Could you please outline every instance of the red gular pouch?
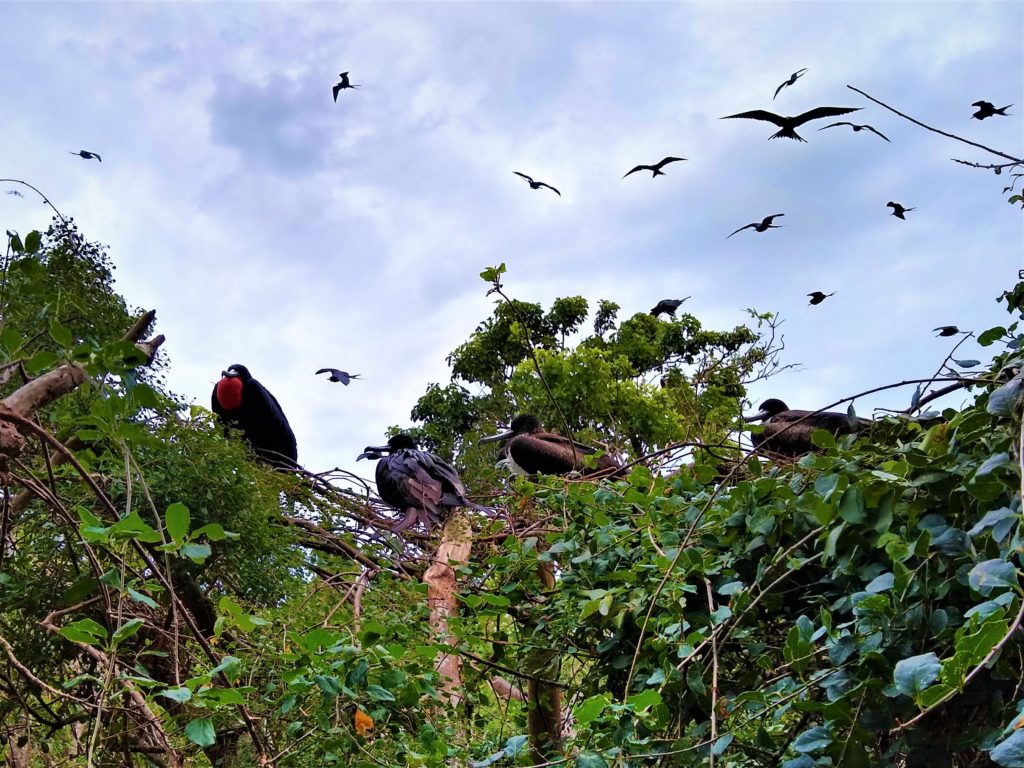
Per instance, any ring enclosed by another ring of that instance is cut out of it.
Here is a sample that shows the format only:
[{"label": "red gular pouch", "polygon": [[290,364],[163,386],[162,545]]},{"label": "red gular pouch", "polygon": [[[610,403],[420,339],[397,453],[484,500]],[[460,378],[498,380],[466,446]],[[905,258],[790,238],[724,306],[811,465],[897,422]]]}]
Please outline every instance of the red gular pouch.
[{"label": "red gular pouch", "polygon": [[216,396],[219,403],[225,410],[236,410],[241,406],[242,402],[243,383],[239,377],[235,376],[223,377],[218,383],[216,389]]}]

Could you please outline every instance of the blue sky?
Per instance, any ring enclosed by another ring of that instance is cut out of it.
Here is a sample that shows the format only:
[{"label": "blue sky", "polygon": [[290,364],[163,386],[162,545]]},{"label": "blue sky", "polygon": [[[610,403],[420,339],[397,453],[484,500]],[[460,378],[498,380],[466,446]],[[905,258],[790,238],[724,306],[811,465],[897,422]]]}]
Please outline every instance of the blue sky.
[{"label": "blue sky", "polygon": [[[314,471],[347,466],[391,424],[408,424],[409,410],[430,381],[447,381],[446,355],[492,310],[480,269],[505,261],[512,296],[545,303],[564,294],[617,301],[623,318],[668,297],[694,296],[685,306],[711,328],[743,323],[747,306],[782,314],[787,361],[802,366],[754,388],[753,400],[779,395],[794,407],[815,408],[869,387],[931,374],[953,344],[930,331],[946,323],[977,331],[1005,321],[994,300],[1024,266],[1024,216],[1005,202],[1006,177],[951,163],[950,157],[992,163],[995,158],[912,125],[844,87],[849,83],[929,124],[1020,157],[1024,149],[1024,3],[721,2],[711,3],[3,4],[0,8],[4,115],[0,125],[0,176],[25,179],[41,189],[93,239],[109,244],[119,289],[133,305],[155,308],[171,359],[170,387],[204,405],[222,368],[243,362],[278,397],[297,434],[300,460]],[[718,118],[756,108],[794,115],[820,105],[865,107],[850,118],[876,127],[892,140],[813,123],[799,130],[808,143],[769,139],[771,124]],[[23,232],[49,223],[38,200],[0,195],[0,224]],[[780,211],[785,228],[724,238],[737,227]],[[668,155],[686,157],[657,179],[625,171]],[[312,376],[323,365],[364,374],[347,389]],[[908,405],[908,391],[858,401],[857,411]],[[970,119],[978,99],[1011,106],[1009,118]],[[515,169],[557,186],[564,197],[527,188]],[[345,69],[362,88],[331,97],[331,87]],[[776,86],[803,66],[808,74],[772,101]],[[917,208],[902,222],[889,215],[889,199]],[[837,292],[819,307],[806,307],[808,291]],[[102,154],[102,165],[66,154],[84,148]],[[971,340],[957,356],[988,358]]]}]

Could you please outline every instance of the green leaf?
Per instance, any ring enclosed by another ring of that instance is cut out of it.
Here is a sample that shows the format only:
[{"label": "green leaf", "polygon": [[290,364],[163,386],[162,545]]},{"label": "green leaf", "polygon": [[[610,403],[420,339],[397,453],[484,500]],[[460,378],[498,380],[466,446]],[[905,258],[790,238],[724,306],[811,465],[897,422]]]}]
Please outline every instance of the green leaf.
[{"label": "green leaf", "polygon": [[26,236],[24,242],[24,249],[26,253],[33,254],[37,253],[40,247],[41,241],[41,236],[40,232],[36,230],[31,230]]},{"label": "green leaf", "polygon": [[183,703],[191,699],[192,693],[189,688],[183,686],[178,688],[168,689],[156,694],[159,696],[163,696],[179,703]]},{"label": "green leaf", "polygon": [[119,627],[114,633],[111,639],[112,644],[116,645],[121,642],[137,633],[144,623],[144,620],[140,618],[134,618]]},{"label": "green leaf", "polygon": [[209,523],[195,530],[192,535],[192,539],[197,539],[201,536],[205,535],[210,541],[219,541],[229,539],[236,539],[241,538],[239,534],[227,531],[218,523]]},{"label": "green leaf", "polygon": [[133,511],[109,528],[109,534],[115,538],[134,538],[146,543],[156,543],[162,541],[159,533],[140,518],[137,512]]},{"label": "green leaf", "polygon": [[189,740],[201,747],[209,747],[214,745],[216,740],[216,732],[213,724],[210,718],[198,718],[189,722],[185,728],[185,734]]},{"label": "green leaf", "polygon": [[395,701],[395,698],[391,692],[378,685],[370,685],[366,687],[366,692],[369,697],[377,701]]},{"label": "green leaf", "polygon": [[659,692],[655,689],[648,689],[640,693],[635,694],[627,698],[627,704],[636,711],[640,712],[652,706],[658,705],[662,702],[662,698]]},{"label": "green leaf", "polygon": [[954,358],[952,361],[958,367],[966,369],[975,367],[980,365],[982,361],[971,359],[962,359],[964,360]]},{"label": "green leaf", "polygon": [[832,741],[832,737],[826,727],[822,726],[817,726],[809,729],[800,734],[793,742],[792,747],[797,751],[803,753],[807,753],[819,751],[828,746]]},{"label": "green leaf", "polygon": [[133,589],[129,588],[126,591],[131,598],[136,601],[143,604],[152,609],[156,609],[159,605],[153,599],[148,596]]},{"label": "green leaf", "polygon": [[724,753],[727,748],[732,742],[734,739],[734,734],[726,734],[726,735],[719,737],[714,744],[711,751],[713,755],[718,756]]},{"label": "green leaf", "polygon": [[852,524],[858,524],[864,521],[866,517],[866,507],[863,493],[859,487],[860,486],[852,485],[843,494],[838,511],[839,515],[846,521]]},{"label": "green leaf", "polygon": [[20,236],[16,233],[9,230],[7,232],[11,249],[16,253],[24,253],[24,247]]},{"label": "green leaf", "polygon": [[100,645],[108,637],[107,630],[93,619],[85,618],[60,628],[59,634],[71,641],[95,646]]},{"label": "green leaf", "polygon": [[51,319],[49,327],[49,332],[51,337],[57,344],[66,349],[73,345],[73,338],[72,333],[55,319]]},{"label": "green leaf", "polygon": [[978,344],[985,347],[989,346],[996,341],[1000,339],[1007,334],[1007,329],[1003,327],[993,327],[981,333],[978,337]]},{"label": "green leaf", "polygon": [[1006,464],[1010,463],[1010,455],[1006,452],[1000,452],[989,457],[975,472],[975,478],[982,477],[991,473],[997,468]]},{"label": "green leaf", "polygon": [[611,698],[609,694],[600,694],[588,698],[579,705],[574,711],[575,719],[580,726],[584,726],[596,719],[611,702]]},{"label": "green leaf", "polygon": [[1004,768],[1024,768],[1024,730],[1015,729],[1008,738],[998,744],[989,754],[991,760]]},{"label": "green leaf", "polygon": [[515,758],[521,751],[528,741],[528,737],[525,735],[517,735],[509,738],[501,751],[510,758]]},{"label": "green leaf", "polygon": [[342,687],[341,683],[338,678],[334,676],[318,675],[314,675],[314,680],[319,687],[329,696],[333,698],[337,696],[341,693]]},{"label": "green leaf", "polygon": [[592,751],[583,751],[578,754],[574,763],[574,768],[608,768],[608,762],[599,754]]},{"label": "green leaf", "polygon": [[925,690],[931,682],[937,679],[941,671],[941,665],[935,653],[926,653],[898,661],[894,669],[894,680],[897,690],[904,694],[915,697]]},{"label": "green leaf", "polygon": [[212,553],[211,547],[207,544],[198,544],[190,542],[182,545],[181,550],[182,555],[200,564],[204,562]]},{"label": "green leaf", "polygon": [[190,525],[190,513],[188,508],[183,504],[179,502],[175,502],[167,507],[165,518],[165,525],[170,536],[175,542],[179,542],[183,541],[188,532]]},{"label": "green leaf", "polygon": [[865,591],[871,593],[878,593],[892,589],[895,581],[894,573],[888,572],[879,575],[865,586]]},{"label": "green leaf", "polygon": [[969,585],[980,594],[986,596],[991,593],[993,589],[1004,587],[1017,587],[1018,577],[1016,569],[1012,563],[999,559],[991,559],[976,565],[969,573]]}]

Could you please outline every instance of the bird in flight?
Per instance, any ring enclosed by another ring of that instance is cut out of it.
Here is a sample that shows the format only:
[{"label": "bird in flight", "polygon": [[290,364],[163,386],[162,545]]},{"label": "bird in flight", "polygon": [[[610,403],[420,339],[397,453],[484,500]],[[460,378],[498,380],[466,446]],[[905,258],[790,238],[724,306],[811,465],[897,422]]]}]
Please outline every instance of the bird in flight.
[{"label": "bird in flight", "polygon": [[809,70],[806,68],[802,68],[791,75],[789,79],[780,84],[774,94],[773,100],[777,97],[779,93],[783,88],[794,85],[798,79],[804,75]]},{"label": "bird in flight", "polygon": [[754,110],[723,117],[722,119],[742,118],[766,121],[778,125],[781,129],[769,138],[789,138],[803,142],[807,142],[795,132],[795,128],[813,120],[843,115],[858,110],[862,108],[818,107],[795,116],[780,116],[765,110]]},{"label": "bird in flight", "polygon": [[962,332],[960,330],[957,326],[954,325],[950,326],[941,326],[933,329],[933,331],[937,331],[937,337],[950,337]]},{"label": "bird in flight", "polygon": [[819,131],[833,127],[846,125],[851,126],[854,132],[859,132],[863,130],[869,130],[885,140],[891,143],[887,137],[870,125],[857,125],[851,122],[842,121],[840,122],[836,122],[819,129]]},{"label": "bird in flight", "polygon": [[15,197],[23,198],[24,196],[20,191],[16,190],[9,190],[5,193],[8,195],[17,196]]},{"label": "bird in flight", "polygon": [[350,374],[347,372],[332,368],[323,368],[316,371],[316,375],[324,373],[329,373],[328,381],[335,382],[339,382],[346,386],[348,386],[351,380],[359,379],[361,375],[359,374]]},{"label": "bird in flight", "polygon": [[99,154],[85,150],[81,150],[77,152],[69,151],[70,154],[76,155],[84,159],[92,159],[94,158],[101,162],[103,162]]},{"label": "bird in flight", "polygon": [[652,178],[658,175],[666,175],[661,168],[672,162],[688,160],[686,158],[670,157],[666,157],[654,165],[638,165],[626,173],[623,177],[624,178],[638,171],[644,170],[648,170],[652,171]]},{"label": "bird in flight", "polygon": [[808,305],[817,305],[824,301],[828,297],[834,295],[834,292],[826,294],[820,291],[815,291],[806,295],[812,298],[811,299]]},{"label": "bird in flight", "polygon": [[980,108],[971,117],[981,120],[997,115],[1007,116],[1006,109],[1014,105],[1010,104],[998,109],[991,102],[983,101],[977,101],[971,105]]},{"label": "bird in flight", "polygon": [[906,208],[899,203],[891,201],[887,203],[887,207],[891,207],[893,210],[892,215],[902,220],[906,220],[904,214],[909,211],[915,210],[917,208]]},{"label": "bird in flight", "polygon": [[650,310],[650,314],[657,318],[664,312],[674,318],[676,311],[681,304],[691,297],[689,296],[682,299],[666,299],[659,301],[657,305]]},{"label": "bird in flight", "polygon": [[757,232],[762,233],[771,228],[780,228],[782,225],[775,225],[771,222],[776,218],[784,216],[782,213],[768,216],[765,217],[760,223],[754,222],[739,228],[728,235],[726,239],[728,239],[739,232],[752,227]]},{"label": "bird in flight", "polygon": [[535,190],[545,187],[551,190],[561,197],[560,191],[552,186],[540,181],[536,181],[531,177],[520,172],[512,172],[516,175],[518,175],[526,180],[531,188]]},{"label": "bird in flight", "polygon": [[344,72],[339,75],[341,79],[339,83],[333,86],[333,97],[335,102],[336,102],[340,91],[344,89],[355,88],[359,88],[360,86],[355,84],[351,84],[349,78],[349,72]]}]

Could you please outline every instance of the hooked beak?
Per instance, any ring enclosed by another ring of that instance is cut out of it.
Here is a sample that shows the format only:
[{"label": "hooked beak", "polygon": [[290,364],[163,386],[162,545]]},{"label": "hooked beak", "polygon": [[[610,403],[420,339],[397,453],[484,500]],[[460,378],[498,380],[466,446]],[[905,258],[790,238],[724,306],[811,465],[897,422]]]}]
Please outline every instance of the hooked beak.
[{"label": "hooked beak", "polygon": [[222,371],[222,377],[232,378],[234,377],[238,377],[239,373],[232,371],[224,370],[226,371]]},{"label": "hooked beak", "polygon": [[757,413],[749,416],[744,417],[743,420],[748,423],[762,421],[768,418],[771,414],[765,411],[761,411]]},{"label": "hooked beak", "polygon": [[378,460],[383,458],[383,454],[388,453],[390,450],[389,446],[368,446],[364,448],[364,452],[359,455],[356,460],[367,459],[371,459]]},{"label": "hooked beak", "polygon": [[482,438],[478,441],[478,445],[495,442],[501,442],[509,439],[516,434],[514,431],[510,430],[498,434]]}]

